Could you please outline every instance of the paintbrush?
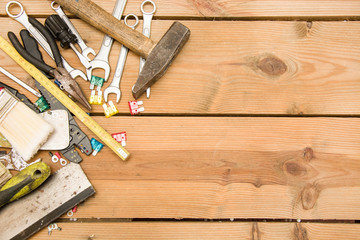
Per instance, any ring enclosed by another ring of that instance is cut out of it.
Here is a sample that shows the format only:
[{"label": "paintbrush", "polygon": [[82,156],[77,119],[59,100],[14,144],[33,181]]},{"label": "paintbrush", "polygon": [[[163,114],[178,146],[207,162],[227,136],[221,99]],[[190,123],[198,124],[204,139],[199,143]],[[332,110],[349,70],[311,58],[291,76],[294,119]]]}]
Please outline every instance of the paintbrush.
[{"label": "paintbrush", "polygon": [[0,131],[22,158],[27,161],[37,152],[43,143],[45,143],[49,136],[53,132],[53,127],[18,99],[6,89],[2,89],[0,92]]},{"label": "paintbrush", "polygon": [[0,189],[12,176],[8,169],[0,162]]}]

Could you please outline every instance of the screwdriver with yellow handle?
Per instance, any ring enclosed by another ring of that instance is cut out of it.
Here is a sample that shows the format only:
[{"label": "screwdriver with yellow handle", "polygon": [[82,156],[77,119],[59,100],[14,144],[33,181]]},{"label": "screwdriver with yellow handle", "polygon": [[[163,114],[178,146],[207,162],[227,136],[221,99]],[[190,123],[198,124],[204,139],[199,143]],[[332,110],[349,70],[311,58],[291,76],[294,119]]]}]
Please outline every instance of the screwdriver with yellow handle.
[{"label": "screwdriver with yellow handle", "polygon": [[51,174],[51,170],[49,166],[45,163],[40,161],[29,166],[21,171],[10,179],[0,190],[0,207],[8,203],[18,199],[29,193],[35,189],[43,183]]}]

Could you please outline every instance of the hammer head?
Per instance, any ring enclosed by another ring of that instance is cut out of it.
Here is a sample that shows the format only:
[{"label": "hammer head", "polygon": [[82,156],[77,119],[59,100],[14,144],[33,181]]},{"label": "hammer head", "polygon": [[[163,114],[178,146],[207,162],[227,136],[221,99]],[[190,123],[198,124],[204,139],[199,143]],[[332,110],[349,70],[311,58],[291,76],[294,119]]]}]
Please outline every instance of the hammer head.
[{"label": "hammer head", "polygon": [[179,22],[174,22],[165,34],[153,49],[148,56],[144,65],[132,90],[133,96],[136,99],[142,95],[146,90],[160,78],[162,77],[174,59],[183,47],[189,38],[190,34],[190,30],[185,26]]}]

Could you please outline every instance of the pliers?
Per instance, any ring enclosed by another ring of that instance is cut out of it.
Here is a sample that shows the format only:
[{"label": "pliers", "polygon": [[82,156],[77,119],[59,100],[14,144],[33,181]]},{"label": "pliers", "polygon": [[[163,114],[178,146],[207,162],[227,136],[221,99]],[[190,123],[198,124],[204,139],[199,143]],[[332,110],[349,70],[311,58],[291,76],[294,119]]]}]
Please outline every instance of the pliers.
[{"label": "pliers", "polygon": [[52,76],[60,82],[62,88],[71,96],[84,106],[90,110],[91,106],[86,99],[79,85],[78,84],[63,67],[62,61],[61,57],[60,52],[54,38],[48,30],[38,21],[35,18],[29,17],[29,21],[33,26],[33,27],[37,28],[46,39],[51,48],[55,61],[57,68],[52,67],[39,60],[34,57],[28,52],[23,47],[13,32],[8,32],[8,36],[15,49],[19,52],[19,54],[36,67],[40,70],[45,72]]}]

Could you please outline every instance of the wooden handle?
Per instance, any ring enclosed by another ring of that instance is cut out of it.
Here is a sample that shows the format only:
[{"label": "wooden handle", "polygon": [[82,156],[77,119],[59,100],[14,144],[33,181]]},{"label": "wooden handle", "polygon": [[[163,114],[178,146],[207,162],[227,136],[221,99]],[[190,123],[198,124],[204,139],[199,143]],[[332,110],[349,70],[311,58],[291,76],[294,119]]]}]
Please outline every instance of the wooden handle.
[{"label": "wooden handle", "polygon": [[132,29],[114,17],[96,4],[89,0],[54,0],[59,4],[65,9],[74,14],[78,17],[90,24],[101,31],[107,34],[124,45],[128,48],[141,56],[145,58],[150,54],[151,51],[155,46],[157,44],[137,31]]}]

